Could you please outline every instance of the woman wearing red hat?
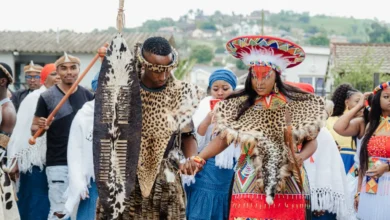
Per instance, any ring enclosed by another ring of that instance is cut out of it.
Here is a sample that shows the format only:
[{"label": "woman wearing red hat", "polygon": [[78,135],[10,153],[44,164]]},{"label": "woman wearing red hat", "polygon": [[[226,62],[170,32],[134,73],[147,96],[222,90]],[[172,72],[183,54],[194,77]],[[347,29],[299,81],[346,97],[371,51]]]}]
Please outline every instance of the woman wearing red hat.
[{"label": "woman wearing red hat", "polygon": [[[307,179],[301,163],[313,154],[317,147],[316,138],[318,132],[323,125],[326,114],[324,110],[324,100],[290,85],[283,83],[280,75],[286,68],[290,68],[299,64],[304,60],[305,54],[301,47],[288,41],[278,38],[263,36],[245,36],[233,39],[227,43],[227,50],[235,57],[240,59],[249,67],[249,71],[244,90],[235,93],[226,100],[219,102],[215,108],[215,137],[210,143],[198,156],[192,158],[201,168],[207,159],[216,155],[232,143],[241,148],[241,155],[236,167],[232,188],[232,193],[230,207],[230,219],[311,219],[311,214]],[[298,149],[299,144],[304,147]]]}]

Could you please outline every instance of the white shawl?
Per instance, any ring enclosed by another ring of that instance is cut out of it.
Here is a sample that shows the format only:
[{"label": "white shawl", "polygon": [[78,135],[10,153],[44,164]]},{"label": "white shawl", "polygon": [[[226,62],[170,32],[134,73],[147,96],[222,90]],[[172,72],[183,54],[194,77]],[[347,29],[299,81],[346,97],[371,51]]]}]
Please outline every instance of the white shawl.
[{"label": "white shawl", "polygon": [[26,96],[26,97],[21,103],[17,115],[17,121],[9,142],[7,149],[7,153],[9,158],[7,166],[12,169],[13,164],[15,158],[18,163],[19,171],[25,173],[32,170],[32,166],[38,166],[41,170],[45,164],[46,160],[46,134],[36,139],[36,145],[31,145],[27,142],[31,136],[31,127],[33,120],[37,104],[40,94],[47,90],[46,86],[41,86],[40,89],[34,91]]},{"label": "white shawl", "polygon": [[305,161],[304,165],[308,175],[311,192],[311,197],[312,209],[317,211],[324,210],[337,215],[337,219],[350,219],[353,210],[350,209],[351,205],[347,204],[348,202],[349,191],[346,187],[346,177],[343,162],[334,139],[328,129],[324,126],[319,133],[317,140],[318,146],[316,151],[311,158]]},{"label": "white shawl", "polygon": [[[198,128],[201,123],[206,117],[211,110],[210,107],[210,100],[213,98],[210,96],[205,98],[200,102],[199,106],[195,112],[193,116],[193,120],[196,133],[196,137],[198,144],[198,152],[200,152],[208,145],[212,138],[213,134],[213,125],[211,124],[208,128],[204,136],[199,135],[197,131]],[[234,164],[233,158],[238,159],[240,155],[240,148],[235,146],[232,144],[222,152],[216,156],[215,161],[216,166],[220,168],[228,169],[232,169]]]},{"label": "white shawl", "polygon": [[91,179],[95,181],[93,158],[93,151],[92,147],[94,116],[94,109],[95,101],[93,100],[84,104],[82,108],[77,113],[72,123],[69,136],[67,155],[68,167],[68,173],[69,185],[67,191],[64,193],[67,200],[65,204],[65,213],[71,214],[79,203],[80,197],[83,199],[87,198]]},{"label": "white shawl", "polygon": [[[206,117],[211,110],[210,107],[210,100],[213,98],[210,96],[205,98],[200,102],[199,106],[192,117],[195,129],[196,138],[198,145],[198,152],[200,152],[208,145],[212,138],[213,134],[213,125],[211,124],[208,128],[204,136],[200,135],[197,131],[200,124]],[[234,157],[237,161],[240,155],[240,147],[236,147],[232,144],[222,152],[216,156],[215,161],[216,166],[222,169],[233,169],[234,161]],[[196,182],[194,176],[187,175],[181,174],[183,185],[188,185],[188,186]]]}]

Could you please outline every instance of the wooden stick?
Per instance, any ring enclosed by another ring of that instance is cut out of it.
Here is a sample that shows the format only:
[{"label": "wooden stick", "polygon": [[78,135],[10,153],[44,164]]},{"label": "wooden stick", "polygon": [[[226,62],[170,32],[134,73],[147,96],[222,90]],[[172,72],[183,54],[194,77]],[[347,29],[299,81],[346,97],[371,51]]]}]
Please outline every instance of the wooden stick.
[{"label": "wooden stick", "polygon": [[[98,52],[94,57],[91,62],[84,71],[78,78],[76,81],[65,95],[57,105],[55,108],[48,117],[46,122],[51,122],[56,114],[74,91],[77,87],[81,81],[89,71],[98,59],[99,58],[103,58],[106,54],[108,43],[105,43],[103,47],[99,48]],[[31,145],[35,145],[36,141],[36,137],[37,138],[44,132],[44,128],[39,128],[35,134],[29,140],[29,144]]]}]

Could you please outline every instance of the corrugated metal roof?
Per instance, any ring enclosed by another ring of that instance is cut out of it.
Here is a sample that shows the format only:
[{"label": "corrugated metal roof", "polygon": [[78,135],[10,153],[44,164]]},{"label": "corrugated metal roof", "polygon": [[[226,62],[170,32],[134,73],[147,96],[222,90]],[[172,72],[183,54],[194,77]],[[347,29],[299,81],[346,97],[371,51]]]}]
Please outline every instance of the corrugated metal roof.
[{"label": "corrugated metal roof", "polygon": [[[0,52],[10,52],[15,51],[29,53],[63,53],[63,51],[71,53],[95,53],[99,47],[103,46],[105,42],[109,43],[115,35],[114,33],[79,33],[68,31],[62,31],[57,34],[57,32],[31,32],[9,31],[2,31],[0,34]],[[165,33],[123,33],[123,35],[126,40],[128,45],[131,46],[138,42],[142,42],[148,38],[154,36],[160,36],[166,38],[174,47],[175,45],[173,35]],[[59,43],[57,43],[57,39],[59,39]]]},{"label": "corrugated metal roof", "polygon": [[337,67],[346,63],[355,61],[364,55],[369,51],[369,53],[375,61],[381,62],[382,60],[382,64],[380,72],[385,73],[390,73],[390,44],[365,44],[343,43],[334,43],[331,45],[332,49],[332,58],[335,66]]}]

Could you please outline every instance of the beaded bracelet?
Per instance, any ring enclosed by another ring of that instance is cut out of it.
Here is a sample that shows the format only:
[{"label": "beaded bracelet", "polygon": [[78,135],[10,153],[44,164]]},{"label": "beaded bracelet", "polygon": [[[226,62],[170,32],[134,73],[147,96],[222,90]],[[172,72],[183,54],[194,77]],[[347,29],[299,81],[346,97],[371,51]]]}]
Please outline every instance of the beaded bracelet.
[{"label": "beaded bracelet", "polygon": [[206,161],[202,158],[198,156],[192,156],[190,159],[199,164],[205,165],[206,163]]},{"label": "beaded bracelet", "polygon": [[370,112],[371,108],[369,104],[368,100],[365,100],[364,105],[368,112],[369,110]]},{"label": "beaded bracelet", "polygon": [[360,196],[360,192],[357,192],[354,197],[355,199]]}]

